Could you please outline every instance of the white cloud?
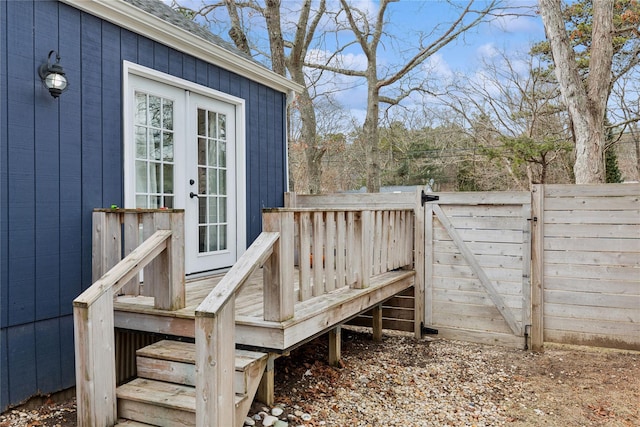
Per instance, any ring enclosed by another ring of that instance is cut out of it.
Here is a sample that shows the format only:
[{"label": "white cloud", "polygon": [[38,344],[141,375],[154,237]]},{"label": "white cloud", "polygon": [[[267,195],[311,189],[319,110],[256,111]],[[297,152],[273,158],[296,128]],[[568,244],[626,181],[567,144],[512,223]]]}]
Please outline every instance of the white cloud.
[{"label": "white cloud", "polygon": [[500,54],[499,50],[495,47],[494,43],[487,43],[480,46],[476,49],[476,54],[480,57],[486,59],[493,58],[499,55],[501,55]]},{"label": "white cloud", "polygon": [[435,77],[446,80],[449,80],[453,78],[454,74],[449,64],[440,53],[435,53],[427,59],[423,65],[423,71],[431,77]]}]

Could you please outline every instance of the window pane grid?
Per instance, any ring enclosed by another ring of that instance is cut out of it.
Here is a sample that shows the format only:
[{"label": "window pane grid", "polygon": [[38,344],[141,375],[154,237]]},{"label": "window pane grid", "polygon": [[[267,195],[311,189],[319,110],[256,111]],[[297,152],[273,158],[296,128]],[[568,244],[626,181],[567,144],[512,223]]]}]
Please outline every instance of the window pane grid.
[{"label": "window pane grid", "polygon": [[168,99],[141,92],[136,92],[135,97],[136,108],[135,115],[135,130],[136,200],[136,208],[159,208],[163,207],[172,208],[174,199],[173,194],[174,151],[173,118],[173,101]]},{"label": "window pane grid", "polygon": [[198,155],[199,187],[202,200],[200,205],[199,218],[199,245],[200,253],[213,252],[227,249],[227,220],[226,201],[227,197],[226,180],[226,116],[215,112],[198,109]]}]

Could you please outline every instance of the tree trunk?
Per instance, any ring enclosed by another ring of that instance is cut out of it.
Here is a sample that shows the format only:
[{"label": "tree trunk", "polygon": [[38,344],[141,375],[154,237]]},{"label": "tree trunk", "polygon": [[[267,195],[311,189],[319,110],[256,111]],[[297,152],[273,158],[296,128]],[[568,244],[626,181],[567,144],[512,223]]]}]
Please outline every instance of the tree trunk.
[{"label": "tree trunk", "polygon": [[550,45],[555,66],[555,71],[563,98],[570,115],[575,142],[576,160],[574,166],[575,183],[580,184],[605,182],[604,155],[605,136],[604,129],[604,118],[611,80],[611,69],[613,50],[612,40],[613,28],[613,0],[599,0],[594,2],[593,13],[593,28],[589,75],[585,85],[579,75],[574,52],[571,47],[561,10],[561,0],[540,0],[539,5],[547,36]]},{"label": "tree trunk", "polygon": [[286,75],[286,67],[284,47],[284,41],[281,28],[280,7],[280,0],[266,0],[265,5],[264,16],[266,23],[269,37],[272,67],[272,70],[278,74],[284,76]]},{"label": "tree trunk", "polygon": [[379,91],[376,71],[377,67],[375,55],[370,55],[367,71],[368,98],[366,115],[363,127],[363,132],[365,151],[365,156],[367,167],[367,176],[366,183],[367,191],[374,193],[379,192],[381,184],[380,179],[380,163],[379,140]]}]

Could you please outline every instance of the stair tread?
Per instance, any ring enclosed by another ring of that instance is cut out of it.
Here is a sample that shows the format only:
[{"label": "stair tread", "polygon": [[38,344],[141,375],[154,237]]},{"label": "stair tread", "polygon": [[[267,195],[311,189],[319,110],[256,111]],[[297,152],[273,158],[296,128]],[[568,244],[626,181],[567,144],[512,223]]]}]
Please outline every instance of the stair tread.
[{"label": "stair tread", "polygon": [[114,427],[156,427],[154,426],[149,424],[143,423],[137,421],[120,419],[117,424],[116,423]]},{"label": "stair tread", "polygon": [[154,405],[167,407],[195,413],[195,389],[194,387],[141,378],[137,378],[119,387],[116,390],[116,394],[119,399],[124,399],[142,402],[154,403]]},{"label": "stair tread", "polygon": [[[137,357],[145,357],[172,361],[186,363],[195,364],[195,344],[191,343],[169,340],[163,340],[150,345],[136,351]],[[245,350],[236,350],[235,365],[236,370],[244,370],[248,366],[255,362],[269,356],[265,353]]]},{"label": "stair tread", "polygon": [[[196,407],[195,394],[195,387],[141,378],[137,378],[115,389],[118,399],[123,399],[154,404],[154,405],[177,409],[195,413]],[[246,396],[235,394],[235,403],[236,405],[246,398]]]}]

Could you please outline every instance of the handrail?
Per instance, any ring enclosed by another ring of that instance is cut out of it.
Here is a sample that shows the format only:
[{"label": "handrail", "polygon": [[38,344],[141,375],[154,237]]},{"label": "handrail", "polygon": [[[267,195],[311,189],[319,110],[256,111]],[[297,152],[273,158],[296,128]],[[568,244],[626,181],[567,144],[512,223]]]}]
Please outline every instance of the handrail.
[{"label": "handrail", "polygon": [[159,255],[167,246],[167,240],[172,234],[171,230],[157,230],[150,238],[146,240],[99,279],[73,301],[73,305],[79,307],[89,307],[105,293],[112,289],[114,294],[119,291],[129,280],[136,276],[139,272]]},{"label": "handrail", "polygon": [[215,315],[228,301],[233,295],[237,293],[256,268],[260,267],[272,254],[274,245],[280,237],[280,233],[276,232],[262,232],[249,248],[238,260],[217,285],[199,305],[196,309],[196,315]]},{"label": "handrail", "polygon": [[235,298],[255,269],[278,258],[277,244],[281,233],[275,232],[262,232],[219,283],[195,310],[196,378],[196,427],[220,427],[236,425],[233,383],[235,350]]},{"label": "handrail", "polygon": [[[74,342],[76,365],[77,418],[79,427],[109,427],[114,425],[117,420],[115,350],[113,301],[115,294],[132,279],[138,275],[140,271],[154,261],[161,264],[166,272],[174,261],[172,252],[180,253],[181,246],[172,241],[181,231],[166,229],[158,229],[152,235],[106,272],[78,297],[73,302],[74,334]],[[182,257],[177,254],[178,262],[182,262]],[[166,275],[167,282],[171,280],[171,275]],[[180,296],[179,301],[185,299]],[[120,242],[116,237],[115,241]]]}]

